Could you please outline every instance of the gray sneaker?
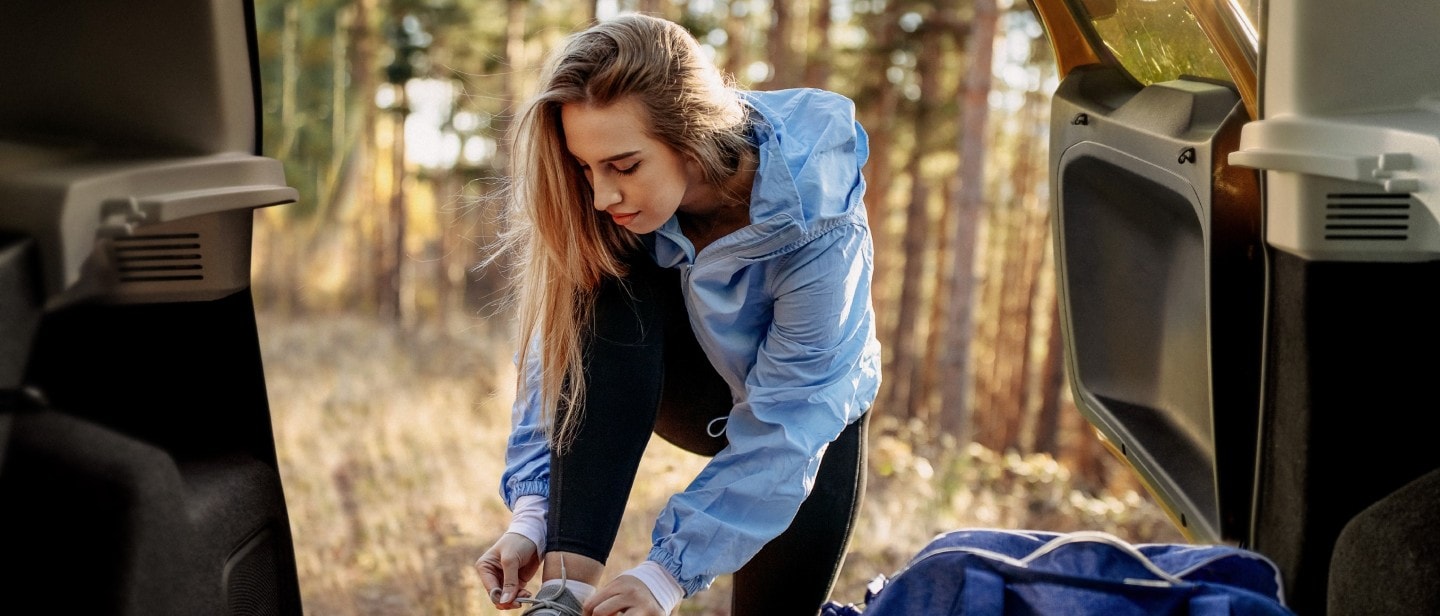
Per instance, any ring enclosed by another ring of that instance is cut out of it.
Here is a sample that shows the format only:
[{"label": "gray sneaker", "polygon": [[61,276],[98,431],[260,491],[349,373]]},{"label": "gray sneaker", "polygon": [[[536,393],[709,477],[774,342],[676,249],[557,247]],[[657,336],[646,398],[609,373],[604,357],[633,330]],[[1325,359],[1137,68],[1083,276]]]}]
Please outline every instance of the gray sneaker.
[{"label": "gray sneaker", "polygon": [[530,604],[520,616],[582,616],[582,607],[580,602],[569,589],[560,584],[559,585],[542,586],[535,597],[518,599],[520,603]]}]

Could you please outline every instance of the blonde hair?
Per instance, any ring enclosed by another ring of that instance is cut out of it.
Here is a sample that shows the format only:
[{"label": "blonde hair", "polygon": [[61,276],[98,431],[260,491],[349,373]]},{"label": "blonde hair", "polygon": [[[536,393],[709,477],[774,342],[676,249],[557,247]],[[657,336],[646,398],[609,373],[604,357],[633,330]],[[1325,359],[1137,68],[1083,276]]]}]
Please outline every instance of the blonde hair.
[{"label": "blonde hair", "polygon": [[593,207],[590,186],[567,150],[561,123],[560,107],[574,102],[604,107],[630,97],[648,114],[649,135],[699,164],[705,181],[723,189],[749,155],[748,114],[727,77],[706,57],[694,36],[676,23],[640,14],[627,14],[589,27],[570,36],[549,59],[542,74],[538,94],[521,110],[512,134],[512,162],[508,224],[500,246],[514,256],[515,301],[518,305],[520,380],[523,387],[531,353],[539,353],[540,397],[552,447],[561,452],[572,442],[584,400],[583,343],[585,330],[593,326],[592,304],[601,281],[626,275],[626,257],[643,248],[637,235],[609,222]]}]

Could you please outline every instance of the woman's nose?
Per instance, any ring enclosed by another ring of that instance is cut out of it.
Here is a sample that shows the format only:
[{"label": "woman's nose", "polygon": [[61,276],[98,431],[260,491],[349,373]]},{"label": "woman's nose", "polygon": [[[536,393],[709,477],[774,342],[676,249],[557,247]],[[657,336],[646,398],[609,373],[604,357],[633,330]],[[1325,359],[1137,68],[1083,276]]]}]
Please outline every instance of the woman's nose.
[{"label": "woman's nose", "polygon": [[598,210],[604,211],[609,207],[617,203],[622,199],[618,187],[612,184],[597,182],[593,184],[594,194],[594,207]]}]

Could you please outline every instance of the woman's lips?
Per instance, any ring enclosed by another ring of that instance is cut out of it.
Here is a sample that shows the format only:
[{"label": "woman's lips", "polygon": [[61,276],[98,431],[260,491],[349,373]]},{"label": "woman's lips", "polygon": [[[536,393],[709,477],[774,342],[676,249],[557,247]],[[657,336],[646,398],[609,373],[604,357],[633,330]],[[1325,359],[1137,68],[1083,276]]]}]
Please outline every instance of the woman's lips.
[{"label": "woman's lips", "polygon": [[618,225],[625,226],[638,216],[638,211],[634,213],[622,214],[612,214],[612,220]]}]

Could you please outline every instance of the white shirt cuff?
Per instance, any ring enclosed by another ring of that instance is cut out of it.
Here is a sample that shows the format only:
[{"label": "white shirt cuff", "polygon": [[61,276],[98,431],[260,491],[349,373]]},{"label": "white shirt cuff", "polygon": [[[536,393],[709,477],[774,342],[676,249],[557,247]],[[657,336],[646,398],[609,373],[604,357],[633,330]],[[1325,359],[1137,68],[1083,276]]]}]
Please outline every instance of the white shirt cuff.
[{"label": "white shirt cuff", "polygon": [[530,540],[536,545],[538,555],[544,556],[546,546],[545,541],[547,533],[546,519],[548,511],[548,501],[545,497],[538,495],[525,495],[516,499],[511,521],[507,532],[518,534]]},{"label": "white shirt cuff", "polygon": [[622,574],[638,578],[650,591],[660,605],[663,614],[671,614],[679,603],[684,597],[684,591],[675,578],[665,569],[656,562],[648,560]]}]

